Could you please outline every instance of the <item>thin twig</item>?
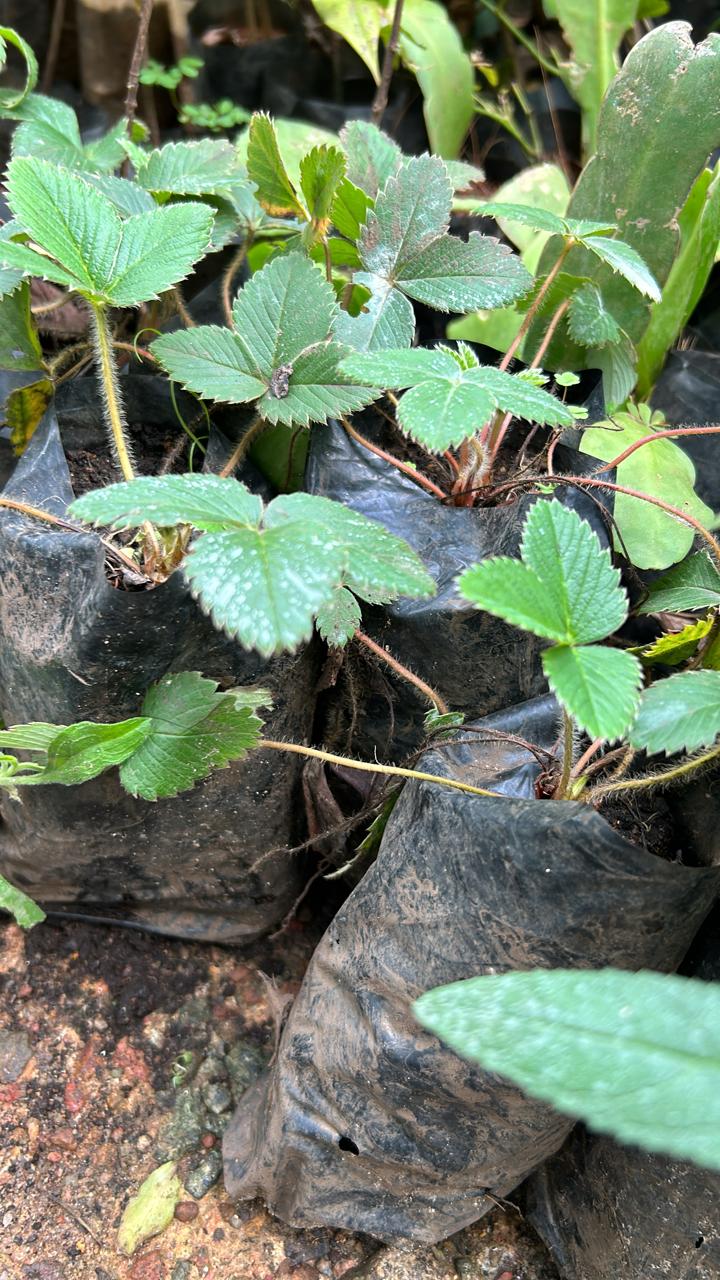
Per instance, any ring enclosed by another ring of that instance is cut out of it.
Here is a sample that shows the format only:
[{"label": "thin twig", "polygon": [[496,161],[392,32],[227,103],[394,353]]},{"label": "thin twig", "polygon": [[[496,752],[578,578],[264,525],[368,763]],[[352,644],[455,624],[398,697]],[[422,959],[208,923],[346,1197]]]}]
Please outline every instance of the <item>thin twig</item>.
[{"label": "thin twig", "polygon": [[448,714],[449,709],[443,698],[428,684],[368,636],[360,630],[356,630],[353,638],[385,663],[401,678],[414,686],[437,710],[442,715]]},{"label": "thin twig", "polygon": [[47,94],[53,82],[60,46],[65,17],[66,0],[55,0],[52,17],[48,47],[45,60],[40,87],[40,93]]},{"label": "thin twig", "polygon": [[[128,76],[124,113],[127,137],[131,137],[133,124],[136,117],[139,76],[145,60],[148,40],[150,22],[153,5],[153,0],[141,0],[138,28]],[[127,176],[129,168],[129,158],[125,158],[122,168],[123,176]]]},{"label": "thin twig", "polygon": [[694,427],[679,427],[663,429],[652,432],[631,444],[624,451],[591,474],[596,477],[606,471],[616,468],[630,456],[640,448],[659,439],[699,435],[720,434],[720,424]]},{"label": "thin twig", "polygon": [[371,120],[374,125],[379,126],[387,106],[390,84],[392,77],[394,59],[397,48],[399,38],[404,0],[395,0],[395,7],[390,35],[385,53],[381,77],[373,102],[371,112]]},{"label": "thin twig", "polygon": [[375,762],[359,761],[298,744],[265,739],[260,739],[257,745],[259,750],[270,749],[277,751],[303,755],[347,768],[360,771],[435,783],[453,789],[475,795],[494,798],[503,798],[498,793],[437,775],[400,767],[383,765]]}]

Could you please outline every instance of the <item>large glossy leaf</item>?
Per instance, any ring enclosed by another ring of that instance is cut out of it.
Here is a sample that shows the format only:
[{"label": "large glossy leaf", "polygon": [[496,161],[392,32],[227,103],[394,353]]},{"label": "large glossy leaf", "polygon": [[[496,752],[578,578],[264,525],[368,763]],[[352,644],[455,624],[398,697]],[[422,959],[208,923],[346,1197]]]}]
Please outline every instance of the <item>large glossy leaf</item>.
[{"label": "large glossy leaf", "polygon": [[[670,439],[660,439],[644,445],[617,467],[617,483],[665,501],[705,524],[713,522],[713,512],[694,494],[695,468],[689,456]],[[640,568],[665,568],[683,558],[691,548],[694,537],[693,528],[641,499],[617,492],[614,511],[618,532],[616,543],[619,550],[626,549],[631,561]],[[651,419],[648,414],[641,418],[638,413],[618,412],[609,420],[584,430],[580,447],[582,452],[609,462],[630,445],[663,426],[661,414]]]},{"label": "large glossy leaf", "polygon": [[678,218],[681,238],[680,250],[663,289],[662,301],[652,307],[649,324],[638,346],[638,396],[648,396],[661,370],[666,354],[685,327],[703,291],[713,264],[720,239],[720,163],[712,170],[704,168],[696,181]]},{"label": "large glossy leaf", "polygon": [[602,100],[619,66],[619,46],[626,32],[631,30],[636,20],[638,0],[552,0],[553,16],[558,19],[572,54],[570,62],[564,68],[564,78],[571,92],[582,108],[583,144],[586,157],[595,149],[598,116]]},{"label": "large glossy leaf", "polygon": [[483,976],[436,989],[423,995],[413,1006],[420,1021],[455,1050],[493,1072],[505,1075],[533,1095],[623,1141],[720,1169],[720,986],[675,976],[607,970],[593,971],[535,971]]},{"label": "large glossy leaf", "polygon": [[637,718],[631,730],[630,739],[633,745],[652,754],[663,752],[669,755],[682,750],[691,751],[712,745],[720,732],[720,671],[704,670],[677,673],[656,682],[644,691]]},{"label": "large glossy leaf", "polygon": [[432,0],[405,0],[398,49],[403,62],[415,75],[423,95],[423,108],[426,126],[432,150],[445,157],[454,158],[459,152],[474,115],[474,75],[471,61],[464,49],[459,33],[444,5]]},{"label": "large glossy leaf", "polygon": [[142,710],[148,722],[148,730],[142,743],[122,765],[120,771],[121,782],[130,793],[150,801],[174,796],[190,788],[213,771],[245,756],[257,743],[262,724],[256,713],[258,707],[271,705],[271,696],[262,690],[233,690],[218,693],[216,683],[194,671],[167,675],[150,689],[144,700]]},{"label": "large glossy leaf", "polygon": [[616,740],[624,734],[636,711],[642,677],[640,665],[635,657],[625,651],[597,645],[553,646],[542,654],[543,669],[550,687],[575,724],[592,739]]},{"label": "large glossy leaf", "polygon": [[377,85],[380,80],[378,49],[381,31],[393,19],[388,0],[313,0],[314,7],[325,24],[347,41],[363,61],[370,71]]},{"label": "large glossy leaf", "polygon": [[20,927],[29,929],[46,918],[43,910],[30,898],[26,894],[9,883],[4,877],[0,876],[0,910],[9,913]]},{"label": "large glossy leaf", "polygon": [[[716,115],[706,105],[720,96],[720,37],[713,35],[694,47],[688,23],[674,22],[653,30],[633,47],[603,100],[598,123],[597,151],[583,171],[567,209],[572,218],[602,220],[619,224],[619,238],[637,251],[661,287],[667,279],[680,241],[677,217],[697,177],[719,140]],[[632,286],[591,255],[587,249],[576,249],[568,256],[567,269],[571,274],[590,277],[597,283],[614,318],[634,342],[640,338],[649,320],[648,307]],[[541,271],[548,270],[558,253],[551,243],[542,256]]]}]

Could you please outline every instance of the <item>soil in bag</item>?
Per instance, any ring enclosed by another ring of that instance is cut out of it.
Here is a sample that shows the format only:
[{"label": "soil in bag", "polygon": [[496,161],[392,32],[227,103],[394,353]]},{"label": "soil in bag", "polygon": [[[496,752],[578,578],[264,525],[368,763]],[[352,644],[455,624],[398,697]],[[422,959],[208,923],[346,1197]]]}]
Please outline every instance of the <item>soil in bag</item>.
[{"label": "soil in bag", "polygon": [[[720,1173],[616,1143],[609,1138],[589,1133],[579,1125],[561,1152],[533,1175],[525,1189],[526,1212],[554,1255],[563,1276],[570,1280],[607,1280],[612,1276],[626,1280],[717,1280],[720,1273]],[[713,911],[682,971],[702,981],[720,981],[720,911]]]},{"label": "soil in bag", "polygon": [[[254,753],[175,798],[152,803],[133,798],[122,789],[116,770],[80,786],[25,788],[20,802],[1,798],[0,873],[48,908],[65,906],[87,915],[115,914],[173,935],[233,943],[249,942],[283,919],[303,883],[300,865],[284,851],[303,837],[296,829],[300,767],[274,753]],[[148,686],[170,671],[198,671],[225,687],[262,685],[270,690],[275,704],[267,719],[270,736],[302,741],[311,730],[317,657],[310,646],[293,655],[265,661],[216,632],[190,595],[180,571],[149,591],[115,576],[116,587],[108,578],[105,547],[97,532],[61,530],[5,509],[0,513],[0,715],[6,724],[37,720],[66,724],[82,719],[111,721],[137,714]],[[62,517],[74,495],[54,413],[49,412],[36,433],[3,493]],[[89,487],[115,477],[91,476]],[[71,450],[76,476],[79,449]]]},{"label": "soil in bag", "polygon": [[[225,1185],[234,1198],[264,1197],[271,1211],[298,1228],[322,1225],[365,1232],[385,1240],[408,1238],[433,1243],[475,1221],[560,1147],[573,1122],[500,1079],[463,1060],[415,1023],[410,1002],[429,988],[479,974],[536,967],[603,967],[674,969],[687,950],[720,887],[720,870],[665,859],[634,843],[586,804],[534,799],[541,764],[523,745],[498,735],[516,735],[549,750],[557,740],[559,711],[548,695],[459,730],[459,741],[437,745],[423,755],[420,768],[502,792],[502,799],[472,796],[422,782],[406,784],[388,822],[376,862],[338,913],[315,952],[268,1075],[244,1097],[225,1136]],[[679,852],[670,808],[664,811],[673,860]],[[703,862],[704,848],[682,850],[693,863]],[[645,830],[636,813],[630,825]]]},{"label": "soil in bag", "polygon": [[[383,608],[364,608],[362,625],[369,636],[440,694],[451,708],[470,717],[487,714],[537,695],[546,686],[540,665],[541,641],[472,606],[457,593],[456,577],[467,567],[493,555],[518,556],[524,518],[537,495],[523,494],[512,505],[467,508],[446,504],[347,435],[337,423],[313,429],[306,475],[306,489],[340,501],[405,539],[420,556],[437,584],[437,594],[427,599],[403,599]],[[425,739],[423,724],[428,705],[421,694],[353,642],[345,652],[345,665],[327,703],[323,735],[328,745],[362,757],[400,760],[419,748]],[[586,519],[606,546],[607,534],[599,501],[579,489],[560,485],[555,496]],[[601,464],[562,445],[555,452],[557,473],[584,474]],[[379,416],[371,411],[357,418],[362,433],[387,445]]]}]

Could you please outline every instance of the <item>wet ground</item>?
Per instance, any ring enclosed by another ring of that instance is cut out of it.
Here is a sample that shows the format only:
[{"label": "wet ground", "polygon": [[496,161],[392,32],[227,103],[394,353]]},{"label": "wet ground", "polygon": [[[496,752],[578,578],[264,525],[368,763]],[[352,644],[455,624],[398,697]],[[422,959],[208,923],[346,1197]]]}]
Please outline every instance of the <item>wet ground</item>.
[{"label": "wet ground", "polygon": [[[0,1280],[276,1280],[558,1280],[543,1249],[514,1210],[501,1208],[477,1225],[437,1247],[381,1246],[370,1238],[326,1230],[294,1231],[269,1216],[259,1202],[232,1203],[218,1178],[220,1137],[234,1102],[272,1054],[276,1019],[286,997],[295,995],[319,929],[301,918],[279,939],[243,952],[156,938],[141,932],[76,923],[45,923],[26,934],[8,922],[0,932]],[[172,1223],[128,1258],[118,1250],[117,1232],[126,1203],[158,1163],[175,1158],[184,1189]]]}]

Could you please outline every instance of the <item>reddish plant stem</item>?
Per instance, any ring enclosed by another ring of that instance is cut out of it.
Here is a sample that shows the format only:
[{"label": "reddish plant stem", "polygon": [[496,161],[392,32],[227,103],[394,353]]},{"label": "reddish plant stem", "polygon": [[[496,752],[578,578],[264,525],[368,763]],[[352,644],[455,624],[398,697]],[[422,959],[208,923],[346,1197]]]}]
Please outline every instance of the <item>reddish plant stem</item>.
[{"label": "reddish plant stem", "polygon": [[371,122],[379,127],[387,105],[390,85],[392,77],[394,57],[397,49],[399,38],[404,0],[396,0],[391,31],[385,53],[380,81],[373,102],[371,112]]},{"label": "reddish plant stem", "polygon": [[[486,480],[490,477],[500,449],[502,445],[509,426],[513,419],[513,413],[507,412],[502,420],[496,432],[491,433],[488,443],[488,456],[487,461],[483,468],[482,478]],[[542,342],[531,363],[529,369],[534,369],[540,366],[559,324],[569,307],[571,299],[567,298],[557,309],[549,325]]]},{"label": "reddish plant stem", "polygon": [[346,419],[342,418],[341,420],[346,431],[354,440],[397,469],[408,476],[435,496],[443,500],[447,498],[447,494],[419,471],[407,464],[396,458],[360,434]]},{"label": "reddish plant stem", "polygon": [[688,435],[720,434],[720,425],[710,425],[706,426],[669,428],[653,432],[643,437],[629,446],[620,454],[591,474],[597,476],[618,466],[636,451],[645,445],[659,439],[666,438],[680,437]]},{"label": "reddish plant stem", "polygon": [[355,639],[391,668],[397,675],[417,688],[430,703],[435,706],[440,714],[448,714],[449,709],[443,698],[428,684],[402,664],[381,646],[374,641],[362,631],[357,630],[354,635]]},{"label": "reddish plant stem", "polygon": [[[124,111],[127,137],[130,137],[137,109],[139,75],[144,63],[146,54],[153,0],[141,0],[138,28],[129,71]],[[122,168],[123,176],[127,176],[129,168],[129,159],[125,158]]]},{"label": "reddish plant stem", "polygon": [[502,371],[506,370],[522,343],[551,285],[561,270],[564,262],[572,246],[573,242],[569,239],[564,246],[558,258],[545,279],[527,313],[515,338],[508,349],[499,366]]}]

